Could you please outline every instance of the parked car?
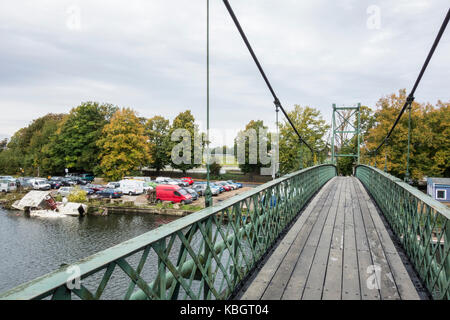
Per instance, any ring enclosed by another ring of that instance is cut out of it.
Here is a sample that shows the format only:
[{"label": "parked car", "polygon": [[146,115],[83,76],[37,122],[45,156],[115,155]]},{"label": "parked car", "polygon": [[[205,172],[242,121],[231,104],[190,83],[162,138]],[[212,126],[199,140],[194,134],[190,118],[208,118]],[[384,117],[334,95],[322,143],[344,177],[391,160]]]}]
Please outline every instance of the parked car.
[{"label": "parked car", "polygon": [[242,188],[243,186],[243,184],[238,182],[234,182],[233,180],[228,180],[227,183],[236,185],[238,188]]},{"label": "parked car", "polygon": [[134,195],[136,195],[144,193],[144,183],[143,181],[133,180],[123,180],[119,181],[120,185],[119,189],[121,190],[123,194]]},{"label": "parked car", "polygon": [[48,182],[50,185],[52,189],[58,189],[63,186],[63,185],[60,179],[56,177],[51,177],[48,181]]},{"label": "parked car", "polygon": [[201,196],[204,196],[206,188],[206,184],[195,184],[191,187]]},{"label": "parked car", "polygon": [[96,192],[92,189],[88,188],[85,186],[81,186],[80,188],[88,193],[87,194],[87,195],[91,195],[95,193]]},{"label": "parked car", "polygon": [[84,180],[78,177],[70,177],[69,179],[74,182],[76,183],[74,184],[81,185],[87,185],[89,182],[86,180]]},{"label": "parked car", "polygon": [[31,182],[29,181],[33,178],[29,177],[19,177],[16,182],[16,187],[18,183],[18,186],[24,189],[31,189],[33,188]]},{"label": "parked car", "polygon": [[101,191],[105,189],[105,186],[94,184],[88,184],[84,186],[95,191],[96,192]]},{"label": "parked car", "polygon": [[236,184],[228,182],[229,181],[222,181],[220,182],[226,185],[231,187],[233,191],[234,190],[238,189],[238,186]]},{"label": "parked car", "polygon": [[192,196],[185,190],[179,186],[173,185],[157,185],[156,188],[156,202],[169,201],[175,203],[188,204],[192,202]]},{"label": "parked car", "polygon": [[44,179],[31,179],[30,182],[34,190],[49,190],[51,189],[51,185],[49,184],[48,180]]},{"label": "parked car", "polygon": [[72,191],[73,193],[74,188],[72,187],[62,187],[57,191],[57,195],[58,194],[64,197],[70,196],[69,195]]},{"label": "parked car", "polygon": [[225,190],[226,191],[230,191],[234,188],[230,185],[229,185],[225,182],[217,182],[218,185],[222,186]]},{"label": "parked car", "polygon": [[18,189],[14,180],[6,179],[1,179],[0,182],[0,192],[6,192],[4,193],[16,191]]},{"label": "parked car", "polygon": [[194,181],[191,177],[181,177],[183,178],[179,178],[184,182],[186,182],[190,185],[191,185],[195,182]]},{"label": "parked car", "polygon": [[90,183],[94,181],[94,175],[89,173],[84,173],[86,174],[82,174],[77,177],[81,179],[81,180],[86,181],[88,183]]},{"label": "parked car", "polygon": [[[205,183],[198,183],[200,184],[195,184],[191,187],[199,193],[199,195],[204,196],[206,191],[207,184]],[[213,196],[219,195],[220,193],[220,188],[214,185],[215,184],[210,184],[210,189]]]},{"label": "parked car", "polygon": [[226,191],[224,187],[221,185],[217,183],[210,183],[210,186],[218,189],[219,191],[219,193],[225,192]]},{"label": "parked car", "polygon": [[185,190],[191,195],[192,199],[192,201],[196,201],[199,197],[199,193],[198,195],[197,191],[192,188],[182,188]]},{"label": "parked car", "polygon": [[120,183],[118,182],[109,182],[106,186],[106,188],[113,189],[121,188],[120,187]]},{"label": "parked car", "polygon": [[77,182],[75,181],[70,177],[65,177],[60,180],[64,182],[62,183],[65,184],[67,186],[73,186],[77,185]]},{"label": "parked car", "polygon": [[121,190],[117,189],[116,189],[107,188],[100,191],[97,191],[96,194],[97,195],[102,198],[121,198],[123,193],[122,192]]},{"label": "parked car", "polygon": [[155,182],[160,183],[167,182],[165,181],[172,180],[170,178],[166,177],[157,177],[155,180]]}]

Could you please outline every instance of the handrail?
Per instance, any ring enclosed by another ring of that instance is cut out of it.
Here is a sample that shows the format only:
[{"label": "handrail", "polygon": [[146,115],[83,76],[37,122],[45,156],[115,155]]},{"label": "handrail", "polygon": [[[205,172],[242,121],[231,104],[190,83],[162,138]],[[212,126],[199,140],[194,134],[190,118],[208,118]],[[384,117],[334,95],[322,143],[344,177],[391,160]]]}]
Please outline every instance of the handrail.
[{"label": "handrail", "polygon": [[[229,297],[232,293],[270,247],[284,229],[320,187],[337,174],[335,165],[326,164],[300,170],[262,185],[242,194],[226,200],[217,205],[184,217],[139,236],[98,253],[12,289],[0,295],[0,299],[71,299],[73,295],[83,299],[100,299],[112,275],[118,273],[130,283],[122,299],[176,299],[184,293],[184,298],[196,299],[221,299]],[[69,276],[68,271],[75,266],[79,271],[79,277],[82,283],[80,287],[70,288],[68,280]],[[141,275],[147,265],[151,264],[156,275],[145,274],[154,279],[149,284]],[[101,279],[97,277],[105,270],[100,284],[88,282],[91,276],[96,275],[96,283]],[[133,259],[140,263],[136,268],[130,263]],[[139,260],[137,254],[142,252],[142,256]],[[178,256],[177,261],[173,259],[174,254]],[[90,287],[96,287],[95,291]]]},{"label": "handrail", "polygon": [[423,193],[397,178],[376,168],[365,165],[356,165],[354,174],[359,178],[376,202],[413,265],[430,294],[436,299],[450,299],[450,208]]}]

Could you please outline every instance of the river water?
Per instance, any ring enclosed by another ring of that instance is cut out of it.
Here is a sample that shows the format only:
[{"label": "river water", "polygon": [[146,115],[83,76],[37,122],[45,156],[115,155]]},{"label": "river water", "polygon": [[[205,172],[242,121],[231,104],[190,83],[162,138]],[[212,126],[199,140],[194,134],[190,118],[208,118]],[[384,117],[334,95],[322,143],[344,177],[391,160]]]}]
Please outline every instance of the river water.
[{"label": "river water", "polygon": [[70,264],[88,256],[154,229],[163,224],[168,223],[178,218],[148,214],[115,214],[107,216],[87,216],[80,219],[75,217],[47,218],[28,218],[17,212],[0,209],[0,293],[57,269],[62,263]]}]

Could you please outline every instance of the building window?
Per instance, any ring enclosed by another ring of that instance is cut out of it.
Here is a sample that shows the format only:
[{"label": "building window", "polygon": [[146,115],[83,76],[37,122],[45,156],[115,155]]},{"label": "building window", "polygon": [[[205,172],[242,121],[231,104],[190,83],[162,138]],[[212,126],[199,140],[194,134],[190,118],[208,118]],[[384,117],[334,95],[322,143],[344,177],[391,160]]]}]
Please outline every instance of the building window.
[{"label": "building window", "polygon": [[437,189],[436,192],[436,199],[439,200],[446,200],[446,190],[441,189]]}]

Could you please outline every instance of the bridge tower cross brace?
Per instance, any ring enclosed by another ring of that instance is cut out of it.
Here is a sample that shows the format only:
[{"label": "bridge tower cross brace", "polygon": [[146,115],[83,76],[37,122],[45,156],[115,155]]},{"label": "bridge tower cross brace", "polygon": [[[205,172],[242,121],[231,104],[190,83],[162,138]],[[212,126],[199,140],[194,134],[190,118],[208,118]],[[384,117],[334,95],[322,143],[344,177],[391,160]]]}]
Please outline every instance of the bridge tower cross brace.
[{"label": "bridge tower cross brace", "polygon": [[[361,133],[360,126],[361,122],[360,115],[361,104],[358,103],[357,107],[348,107],[344,106],[338,107],[333,103],[332,128],[332,139],[331,143],[332,155],[332,163],[336,165],[338,157],[351,157],[356,158],[358,165],[360,162],[360,153]],[[357,137],[357,146],[354,153],[341,153],[342,148],[348,145],[355,136]]]}]

